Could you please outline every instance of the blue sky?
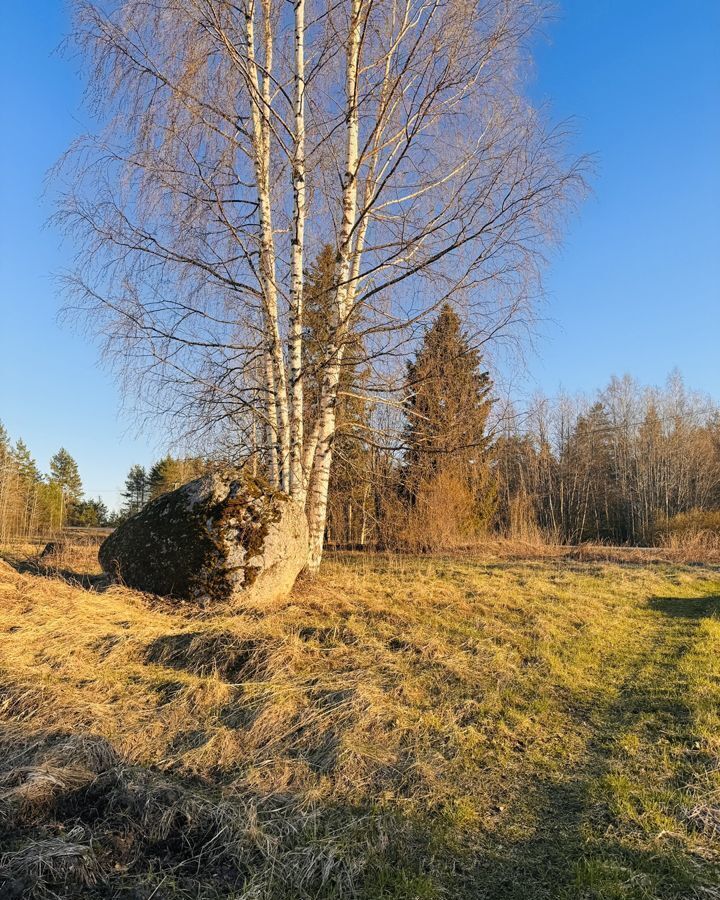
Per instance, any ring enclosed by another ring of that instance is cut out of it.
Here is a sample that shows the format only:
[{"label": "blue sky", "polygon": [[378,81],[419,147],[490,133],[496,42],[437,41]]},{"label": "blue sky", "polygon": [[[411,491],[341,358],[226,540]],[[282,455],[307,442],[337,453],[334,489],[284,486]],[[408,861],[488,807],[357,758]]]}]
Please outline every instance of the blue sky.
[{"label": "blue sky", "polygon": [[536,357],[529,362],[534,381],[544,389],[592,390],[613,375],[628,372],[646,383],[659,383],[677,365],[690,385],[720,398],[720,373],[717,338],[720,326],[720,1],[702,0],[565,0],[538,51],[533,96],[550,104],[555,117],[575,117],[578,149],[596,154],[597,171],[592,180],[593,193],[572,223],[563,249],[553,262],[547,278],[548,302],[544,313],[554,321],[543,326]]},{"label": "blue sky", "polygon": [[[659,383],[677,366],[691,386],[720,398],[720,58],[720,2],[713,0],[563,0],[538,47],[531,96],[547,104],[554,119],[574,118],[578,151],[595,153],[597,170],[592,180],[593,194],[572,220],[563,249],[553,256],[546,280],[548,295],[535,351],[529,358],[526,391],[593,390],[614,374],[630,373],[644,383]],[[97,350],[87,338],[57,324],[58,299],[54,275],[70,260],[72,251],[46,223],[51,207],[43,192],[43,176],[85,124],[76,63],[54,52],[68,29],[67,11],[62,2],[5,3],[2,13],[0,191],[0,417],[13,437],[23,436],[44,470],[53,452],[62,444],[77,458],[87,492],[115,506],[128,467],[135,462],[147,464],[163,451],[161,434],[137,435],[122,414],[116,386],[97,364]]]}]

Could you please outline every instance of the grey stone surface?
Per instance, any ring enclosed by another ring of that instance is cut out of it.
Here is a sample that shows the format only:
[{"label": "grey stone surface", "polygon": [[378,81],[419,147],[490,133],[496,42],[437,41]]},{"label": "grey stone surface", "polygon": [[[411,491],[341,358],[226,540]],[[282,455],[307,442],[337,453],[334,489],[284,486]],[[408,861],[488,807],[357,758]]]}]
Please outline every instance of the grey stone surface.
[{"label": "grey stone surface", "polygon": [[308,536],[305,512],[285,495],[270,489],[263,482],[237,470],[226,470],[207,475],[158,498],[117,528],[102,544],[98,555],[103,569],[130,587],[166,596],[205,604],[217,601],[234,601],[244,598],[273,600],[288,594],[307,559]]}]

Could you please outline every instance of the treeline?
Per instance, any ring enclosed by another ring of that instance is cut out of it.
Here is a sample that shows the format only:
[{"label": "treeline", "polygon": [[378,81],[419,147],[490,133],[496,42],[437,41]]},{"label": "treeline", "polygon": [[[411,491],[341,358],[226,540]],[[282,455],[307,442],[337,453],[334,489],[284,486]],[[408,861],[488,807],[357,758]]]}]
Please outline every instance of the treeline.
[{"label": "treeline", "polygon": [[477,351],[470,344],[454,311],[446,306],[425,335],[414,361],[408,365],[403,394],[404,432],[399,445],[383,446],[369,416],[356,428],[338,436],[336,468],[331,487],[327,539],[335,545],[439,550],[474,544],[489,536],[544,543],[575,544],[585,542],[649,545],[700,540],[720,548],[720,408],[708,397],[687,389],[679,373],[672,374],[663,388],[642,387],[630,377],[614,378],[591,398],[581,396],[537,397],[527,412],[494,409],[492,382]]},{"label": "treeline", "polygon": [[[700,539],[720,548],[720,410],[715,402],[686,388],[680,375],[674,373],[663,388],[643,388],[630,377],[616,378],[592,397],[537,398],[524,413],[498,408],[493,381],[478,348],[471,343],[455,310],[446,304],[423,335],[414,358],[407,364],[400,389],[384,404],[371,403],[363,396],[365,355],[361,346],[349,345],[339,394],[325,542],[332,546],[376,549],[443,550],[476,545],[491,536],[534,542],[569,544],[588,542],[645,545]],[[166,456],[148,468],[134,464],[126,479],[121,510],[110,515],[101,500],[85,500],[76,463],[64,448],[52,458],[48,475],[42,475],[23,441],[12,444],[0,425],[0,540],[56,530],[64,525],[114,525],[139,511],[147,502],[199,476],[223,460]],[[324,270],[318,266],[308,292],[311,336],[323,327],[320,281]],[[310,352],[307,358],[306,402],[310,412],[318,397]],[[264,461],[241,448],[239,454],[261,476]]]},{"label": "treeline", "polygon": [[66,525],[79,526],[95,526],[105,524],[109,512],[101,499],[84,499],[82,483],[76,461],[63,447],[51,458],[49,474],[42,474],[27,445],[20,438],[12,444],[4,426],[0,422],[0,542],[55,532]]},{"label": "treeline", "polygon": [[686,389],[680,374],[674,373],[663,388],[643,388],[629,376],[614,379],[591,400],[580,397],[560,397],[554,401],[539,399],[523,428],[507,428],[494,445],[499,491],[497,527],[512,536],[528,536],[537,531],[552,542],[573,543],[592,541],[646,545],[661,543],[684,532],[705,532],[710,540],[720,534],[720,409],[711,399]]},{"label": "treeline", "polygon": [[113,527],[140,510],[147,502],[197,477],[207,471],[209,463],[199,458],[177,458],[167,455],[147,469],[140,465],[133,465],[128,474],[122,494],[123,503],[120,509],[110,511],[101,499],[85,498],[77,462],[65,448],[60,448],[50,461],[48,474],[42,472],[22,438],[12,442],[4,426],[0,422],[0,543],[26,538],[51,535],[66,527]]},{"label": "treeline", "polygon": [[[590,399],[582,396],[538,397],[525,412],[497,408],[493,382],[478,349],[471,344],[455,311],[447,304],[423,336],[415,356],[407,366],[398,404],[372,405],[363,398],[364,365],[362,348],[349,347],[341,380],[325,542],[332,546],[376,549],[443,550],[476,545],[489,537],[557,544],[592,542],[649,545],[701,535],[720,546],[720,409],[711,399],[686,389],[680,374],[673,374],[663,388],[643,388],[630,377],[616,378]],[[147,470],[134,465],[125,484],[123,515],[133,514],[147,501],[201,474],[210,464],[198,458],[179,460],[168,456]],[[314,301],[323,292],[310,280],[308,320],[314,333],[323,326],[322,307]],[[306,389],[308,405],[315,403],[316,387],[309,376]],[[318,284],[324,271],[320,265],[314,274]]]},{"label": "treeline", "polygon": [[133,465],[129,470],[122,493],[123,503],[119,512],[114,515],[112,523],[117,524],[140,511],[146,503],[199,477],[210,469],[210,462],[199,457],[190,457],[176,458],[167,454],[148,469],[138,464]]}]

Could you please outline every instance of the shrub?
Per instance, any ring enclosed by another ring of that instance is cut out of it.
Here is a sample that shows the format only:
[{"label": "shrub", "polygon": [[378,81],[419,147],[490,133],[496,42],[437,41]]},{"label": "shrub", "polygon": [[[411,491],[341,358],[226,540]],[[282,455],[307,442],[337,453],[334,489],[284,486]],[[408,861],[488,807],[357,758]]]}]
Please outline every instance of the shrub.
[{"label": "shrub", "polygon": [[414,506],[408,512],[402,541],[411,551],[445,551],[472,545],[486,531],[489,517],[464,478],[450,471],[445,471],[433,478],[423,481],[418,490]]},{"label": "shrub", "polygon": [[657,532],[659,543],[663,546],[680,549],[720,549],[720,510],[712,510],[695,509],[675,515],[658,525]]}]

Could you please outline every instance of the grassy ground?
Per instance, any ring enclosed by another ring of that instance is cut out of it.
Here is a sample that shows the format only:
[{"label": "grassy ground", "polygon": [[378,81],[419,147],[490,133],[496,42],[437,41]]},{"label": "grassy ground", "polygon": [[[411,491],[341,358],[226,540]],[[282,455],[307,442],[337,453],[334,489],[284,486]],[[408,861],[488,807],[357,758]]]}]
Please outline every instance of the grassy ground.
[{"label": "grassy ground", "polygon": [[424,560],[354,557],[327,562],[320,580],[300,585],[284,603],[196,614],[114,586],[87,570],[74,586],[67,582],[78,562],[56,575],[0,564],[0,897],[215,898],[298,900],[305,898],[502,898],[526,900],[545,898],[720,898],[720,570],[712,567],[608,562]]}]

